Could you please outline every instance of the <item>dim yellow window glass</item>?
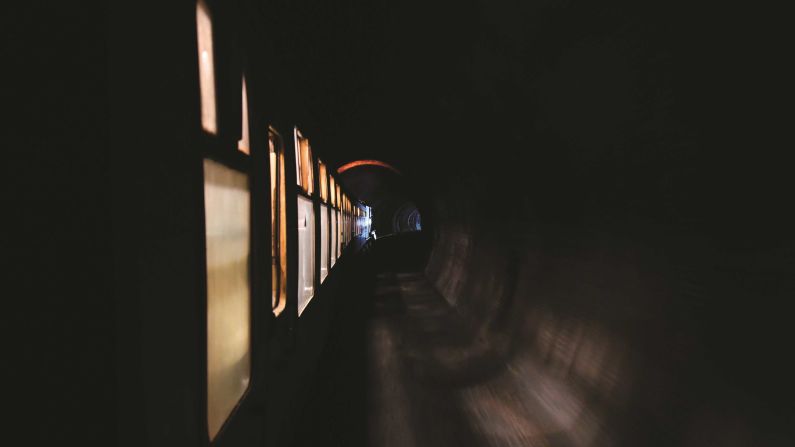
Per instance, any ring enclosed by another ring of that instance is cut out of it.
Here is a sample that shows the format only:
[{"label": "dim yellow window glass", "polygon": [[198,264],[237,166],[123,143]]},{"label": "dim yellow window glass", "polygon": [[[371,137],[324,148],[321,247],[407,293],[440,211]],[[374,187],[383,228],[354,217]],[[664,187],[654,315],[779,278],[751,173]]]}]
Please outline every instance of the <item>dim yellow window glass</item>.
[{"label": "dim yellow window glass", "polygon": [[313,192],[313,174],[311,149],[308,138],[307,140],[296,127],[294,133],[295,140],[297,179],[297,183],[306,193],[311,195]]},{"label": "dim yellow window glass", "polygon": [[298,315],[300,316],[314,295],[315,261],[315,236],[314,213],[313,202],[302,195],[297,195],[298,215],[298,306]]},{"label": "dim yellow window glass", "polygon": [[320,162],[318,164],[318,173],[320,193],[321,198],[323,202],[328,202],[328,179],[326,167],[324,163]]},{"label": "dim yellow window glass", "polygon": [[242,152],[248,154],[250,153],[249,123],[248,118],[248,106],[246,82],[245,76],[242,79],[242,95],[241,102],[242,106],[241,117],[241,138],[238,142],[238,149]]},{"label": "dim yellow window glass", "polygon": [[217,127],[215,93],[214,66],[213,53],[213,40],[212,23],[209,11],[205,2],[200,0],[197,4],[196,14],[197,34],[197,42],[199,62],[199,79],[202,128],[207,132],[213,134],[217,134]]},{"label": "dim yellow window glass", "polygon": [[320,206],[321,239],[320,243],[321,247],[320,254],[320,282],[323,282],[328,274],[329,268],[329,213],[328,208],[325,204]]},{"label": "dim yellow window glass", "polygon": [[330,228],[331,240],[330,244],[331,246],[330,261],[330,265],[333,267],[336,261],[338,248],[337,245],[337,226],[338,214],[336,210],[332,209],[331,212],[331,230]]},{"label": "dim yellow window glass", "polygon": [[250,214],[250,197],[248,176],[211,160],[204,160],[204,186],[206,241],[207,301],[207,419],[210,439],[214,438],[247,389],[250,378],[250,290],[249,286]]},{"label": "dim yellow window glass", "polygon": [[330,181],[331,202],[332,206],[337,206],[336,195],[336,187],[335,180],[333,176],[330,176],[329,183]]},{"label": "dim yellow window glass", "polygon": [[271,231],[272,281],[272,308],[275,315],[279,316],[286,306],[287,285],[286,272],[287,255],[286,250],[287,246],[286,201],[286,187],[284,153],[281,140],[276,132],[272,130],[269,133],[269,153],[271,196]]},{"label": "dim yellow window glass", "polygon": [[[336,248],[335,246],[334,249],[337,250],[337,258],[342,254],[342,243],[345,236],[343,232],[345,227],[344,221],[342,225],[338,225],[337,230],[338,232]],[[337,220],[344,219],[341,212],[337,211]]]}]

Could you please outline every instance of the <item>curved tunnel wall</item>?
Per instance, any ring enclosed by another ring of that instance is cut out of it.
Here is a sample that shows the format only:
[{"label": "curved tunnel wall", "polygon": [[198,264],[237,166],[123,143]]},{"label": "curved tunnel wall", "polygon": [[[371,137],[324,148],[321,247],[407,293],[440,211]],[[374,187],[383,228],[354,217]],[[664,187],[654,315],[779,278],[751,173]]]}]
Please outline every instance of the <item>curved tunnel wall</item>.
[{"label": "curved tunnel wall", "polygon": [[[578,445],[750,445],[772,439],[785,428],[784,421],[772,418],[774,405],[787,405],[780,397],[789,380],[782,359],[785,321],[751,304],[780,298],[784,290],[770,290],[770,272],[762,272],[783,259],[772,251],[753,253],[740,249],[716,250],[714,241],[697,232],[637,219],[598,219],[603,222],[546,222],[537,216],[520,219],[486,213],[489,203],[470,203],[462,195],[441,193],[436,202],[434,243],[425,273],[445,299],[471,323],[475,336],[467,362],[477,363],[485,351],[503,361],[497,372],[471,385],[498,384],[507,380],[505,370],[515,372],[526,382],[544,382],[550,420],[546,430],[564,432]],[[756,275],[739,281],[739,273]]]},{"label": "curved tunnel wall", "polygon": [[[792,370],[783,356],[791,335],[789,318],[778,310],[795,289],[790,273],[793,245],[781,207],[783,173],[758,171],[760,155],[729,153],[720,136],[697,130],[726,117],[689,92],[685,74],[686,59],[660,66],[653,49],[635,48],[634,52],[594,61],[594,49],[565,51],[560,63],[550,65],[529,88],[545,98],[528,104],[529,110],[482,123],[483,134],[454,135],[459,153],[480,154],[475,157],[451,156],[435,163],[441,174],[427,183],[432,199],[423,209],[423,217],[433,225],[433,246],[425,272],[441,294],[468,320],[486,347],[472,346],[473,357],[486,348],[523,374],[517,365],[532,364],[566,396],[548,397],[568,408],[551,408],[555,430],[570,432],[579,445],[751,445],[781,438],[791,416],[785,395],[792,393]],[[527,115],[543,123],[529,132]],[[570,96],[571,85],[581,89],[577,97]],[[485,154],[477,148],[501,148]],[[498,373],[485,382],[503,380]],[[625,65],[640,67],[628,72]]]}]

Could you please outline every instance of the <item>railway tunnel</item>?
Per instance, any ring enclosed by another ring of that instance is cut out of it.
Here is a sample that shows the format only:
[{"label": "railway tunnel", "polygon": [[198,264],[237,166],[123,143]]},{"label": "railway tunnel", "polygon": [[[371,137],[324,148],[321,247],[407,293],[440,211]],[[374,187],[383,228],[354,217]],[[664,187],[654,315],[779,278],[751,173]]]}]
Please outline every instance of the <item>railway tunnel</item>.
[{"label": "railway tunnel", "polygon": [[[43,280],[19,274],[32,284],[79,283],[84,299],[62,301],[60,289],[47,293],[59,302],[32,327],[56,332],[43,343],[52,355],[24,354],[39,372],[35,385],[48,407],[26,404],[37,428],[25,433],[33,441],[77,439],[86,444],[130,446],[395,446],[781,446],[793,444],[792,319],[787,309],[794,290],[790,167],[780,157],[785,144],[772,133],[788,125],[768,116],[767,100],[779,96],[768,61],[781,57],[765,33],[751,31],[745,12],[694,4],[495,0],[466,2],[192,0],[137,7],[121,3],[108,9],[106,109],[70,128],[73,144],[96,140],[95,129],[106,128],[108,153],[43,166],[58,172],[92,171],[103,185],[46,196],[72,248],[41,256],[61,273]],[[72,252],[87,252],[107,283],[83,278],[87,267],[68,275]],[[233,303],[216,340],[211,324],[214,304]],[[105,204],[100,219],[81,219],[77,200]],[[86,46],[61,57],[95,60]],[[213,370],[214,354],[230,362],[225,370]],[[63,116],[82,116],[75,101]],[[94,92],[87,80],[73,88]]]}]

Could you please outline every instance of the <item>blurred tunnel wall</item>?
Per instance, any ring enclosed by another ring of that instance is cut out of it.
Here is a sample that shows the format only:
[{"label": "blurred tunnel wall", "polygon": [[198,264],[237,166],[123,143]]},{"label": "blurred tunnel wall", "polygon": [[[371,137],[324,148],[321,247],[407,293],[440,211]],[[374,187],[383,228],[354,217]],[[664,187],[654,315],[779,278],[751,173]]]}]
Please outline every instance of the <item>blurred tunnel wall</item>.
[{"label": "blurred tunnel wall", "polygon": [[[777,439],[783,446],[789,418],[785,397],[792,388],[787,362],[788,318],[768,310],[792,292],[792,281],[781,268],[790,259],[787,248],[748,245],[762,228],[739,228],[717,216],[707,216],[699,223],[632,211],[632,207],[611,207],[609,201],[629,200],[633,188],[587,193],[595,185],[567,178],[583,190],[578,194],[562,194],[548,189],[526,194],[500,194],[513,187],[494,184],[496,177],[482,171],[467,182],[451,182],[438,187],[432,209],[434,220],[433,247],[425,272],[443,297],[468,320],[476,334],[507,364],[514,365],[530,359],[543,367],[544,375],[566,383],[566,396],[553,397],[560,405],[573,404],[576,409],[556,410],[560,419],[554,426],[566,432],[581,445],[765,445]],[[710,232],[712,225],[731,225],[737,232],[731,241]],[[533,199],[546,194],[557,197],[565,205]],[[650,194],[657,206],[666,204]]]},{"label": "blurred tunnel wall", "polygon": [[565,383],[571,399],[580,403],[566,427],[578,445],[784,445],[792,418],[785,395],[792,395],[793,368],[786,361],[791,322],[780,310],[795,289],[791,273],[793,247],[778,200],[783,200],[782,173],[749,148],[737,154],[738,141],[726,144],[727,139],[746,137],[724,110],[709,101],[717,87],[700,81],[718,70],[680,40],[650,41],[641,30],[627,37],[590,37],[566,45],[524,85],[525,108],[515,104],[475,127],[484,131],[445,135],[448,158],[436,161],[436,176],[430,175],[424,220],[433,221],[433,247],[425,272],[442,295],[508,363],[533,357],[548,375]]}]

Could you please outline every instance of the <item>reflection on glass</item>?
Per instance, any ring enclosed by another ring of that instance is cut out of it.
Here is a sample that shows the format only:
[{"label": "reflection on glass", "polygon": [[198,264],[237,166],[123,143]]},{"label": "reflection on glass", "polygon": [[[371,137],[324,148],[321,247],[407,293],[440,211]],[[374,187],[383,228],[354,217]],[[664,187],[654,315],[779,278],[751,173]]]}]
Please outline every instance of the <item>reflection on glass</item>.
[{"label": "reflection on glass", "polygon": [[203,0],[197,2],[196,16],[197,26],[197,42],[199,62],[199,78],[201,110],[201,120],[203,129],[207,132],[213,134],[217,134],[215,93],[213,49],[213,41],[212,24],[209,12],[207,6]]},{"label": "reflection on glass", "polygon": [[337,258],[337,214],[336,210],[332,209],[331,216],[331,229],[330,233],[331,235],[331,252],[330,256],[331,258],[330,263],[333,268]]},{"label": "reflection on glass", "polygon": [[294,141],[295,155],[296,177],[297,185],[302,186],[302,180],[301,153],[300,146],[301,146],[299,142],[302,137],[301,132],[296,128],[294,128]]},{"label": "reflection on glass", "polygon": [[272,232],[271,237],[272,259],[272,310],[277,317],[284,309],[286,305],[287,287],[286,273],[287,269],[286,239],[287,235],[286,214],[286,198],[284,153],[279,136],[273,131],[269,131],[269,150],[271,197],[271,226]]},{"label": "reflection on glass", "polygon": [[337,245],[336,243],[337,258],[341,257],[342,243],[342,227],[343,227],[341,219],[341,215],[340,211],[336,211],[337,223]]},{"label": "reflection on glass", "polygon": [[314,239],[315,235],[313,202],[304,196],[298,195],[297,199],[298,203],[298,312],[299,317],[312,298],[314,293],[315,245]]},{"label": "reflection on glass", "polygon": [[331,198],[331,202],[332,206],[337,206],[336,193],[336,189],[335,180],[333,176],[330,176],[330,184]]},{"label": "reflection on glass", "polygon": [[300,131],[296,127],[295,132],[296,166],[297,170],[297,183],[306,193],[311,195],[313,192],[313,174],[311,150],[308,139],[303,137]]},{"label": "reflection on glass", "polygon": [[204,184],[206,240],[207,296],[207,417],[210,439],[214,438],[248,387],[250,376],[250,297],[248,264],[250,245],[249,241],[250,201],[248,178],[245,174],[236,171],[210,160],[204,160]]},{"label": "reflection on glass", "polygon": [[320,208],[321,238],[320,246],[321,244],[320,257],[320,282],[322,283],[328,274],[329,264],[329,218],[328,207],[322,204]]},{"label": "reflection on glass", "polygon": [[328,178],[325,164],[319,161],[318,168],[318,174],[320,191],[320,195],[323,202],[328,202],[328,186],[327,182]]},{"label": "reflection on glass", "polygon": [[241,119],[242,126],[241,131],[241,138],[238,142],[238,149],[243,152],[249,155],[250,151],[249,124],[248,119],[248,107],[246,83],[245,76],[242,79],[242,97],[241,102],[242,106]]}]

